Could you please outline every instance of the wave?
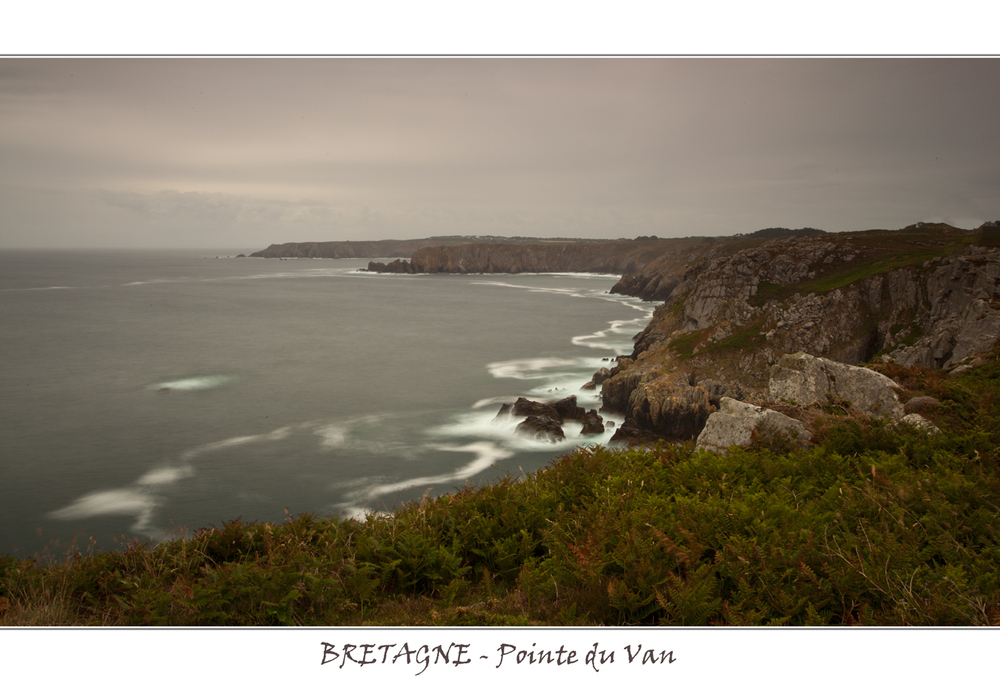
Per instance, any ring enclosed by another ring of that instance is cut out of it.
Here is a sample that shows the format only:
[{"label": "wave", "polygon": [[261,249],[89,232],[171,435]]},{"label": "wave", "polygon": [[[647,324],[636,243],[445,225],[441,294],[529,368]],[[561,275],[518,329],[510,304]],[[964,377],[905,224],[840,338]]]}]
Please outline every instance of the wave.
[{"label": "wave", "polygon": [[4,292],[25,291],[37,291],[60,290],[78,289],[73,286],[45,286],[43,287],[17,288],[7,288],[0,290]]},{"label": "wave", "polygon": [[495,378],[507,378],[523,380],[531,380],[549,377],[551,373],[541,372],[553,368],[563,368],[578,365],[577,361],[568,359],[553,357],[539,357],[541,358],[519,359],[495,362],[487,364],[487,370]]},{"label": "wave", "polygon": [[199,391],[216,388],[232,382],[236,380],[236,376],[226,375],[211,375],[209,376],[201,376],[172,380],[154,384],[147,386],[148,389],[155,391]]},{"label": "wave", "polygon": [[61,520],[74,520],[97,516],[116,515],[135,516],[136,520],[130,529],[133,533],[146,535],[158,540],[162,536],[151,525],[155,509],[162,502],[157,498],[134,487],[94,492],[80,497],[70,505],[49,513],[48,517]]}]

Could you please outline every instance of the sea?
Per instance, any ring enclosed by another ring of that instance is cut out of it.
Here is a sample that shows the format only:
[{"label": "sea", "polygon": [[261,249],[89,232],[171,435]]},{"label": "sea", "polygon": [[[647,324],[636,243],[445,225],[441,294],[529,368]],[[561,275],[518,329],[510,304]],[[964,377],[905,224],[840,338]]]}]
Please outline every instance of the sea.
[{"label": "sea", "polygon": [[[0,251],[0,554],[56,560],[66,553],[112,550],[137,539],[151,544],[236,520],[278,523],[301,514],[360,518],[507,476],[520,477],[583,445],[607,443],[616,428],[581,437],[579,424],[567,423],[565,442],[539,442],[515,434],[516,419],[496,418],[501,405],[522,396],[544,402],[574,395],[583,408],[600,408],[599,393],[581,389],[595,371],[633,349],[633,336],[647,324],[654,306],[631,297],[608,294],[616,276],[574,273],[498,275],[407,275],[366,273],[367,259],[271,259],[235,257],[236,251]],[[604,413],[605,419],[620,424],[621,417]]]}]

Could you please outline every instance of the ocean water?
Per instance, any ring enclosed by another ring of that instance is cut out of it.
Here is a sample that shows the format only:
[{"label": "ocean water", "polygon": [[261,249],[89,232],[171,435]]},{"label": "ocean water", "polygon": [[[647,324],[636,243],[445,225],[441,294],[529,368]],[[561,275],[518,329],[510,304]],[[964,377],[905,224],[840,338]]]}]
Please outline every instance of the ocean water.
[{"label": "ocean water", "polygon": [[615,430],[589,438],[579,437],[580,425],[566,425],[567,440],[554,445],[515,436],[513,420],[494,420],[501,404],[521,396],[547,401],[575,394],[584,408],[600,408],[598,395],[579,388],[613,356],[632,351],[632,337],[646,325],[653,305],[608,292],[616,277],[584,274],[477,275],[395,275],[362,273],[368,260],[289,260],[217,257],[216,252],[66,252],[0,252],[0,552],[25,556],[64,549],[75,539],[78,547],[114,548],[124,537],[160,540],[234,519],[278,522],[298,513],[357,517],[513,473],[530,472],[582,443],[606,443]]}]

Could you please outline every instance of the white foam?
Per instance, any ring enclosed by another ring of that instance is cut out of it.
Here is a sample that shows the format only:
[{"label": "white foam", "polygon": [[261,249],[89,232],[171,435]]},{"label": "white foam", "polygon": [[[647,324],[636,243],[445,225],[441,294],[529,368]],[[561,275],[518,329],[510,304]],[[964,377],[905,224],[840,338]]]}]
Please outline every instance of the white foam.
[{"label": "white foam", "polygon": [[353,519],[363,523],[369,516],[373,514],[372,510],[362,506],[346,505],[339,508],[340,512],[348,519]]},{"label": "white foam", "polygon": [[501,397],[494,397],[482,399],[475,402],[472,406],[473,409],[480,409],[486,406],[515,402],[518,397],[514,396],[503,396]]},{"label": "white foam", "polygon": [[521,420],[503,416],[497,416],[497,411],[477,411],[458,414],[453,418],[452,422],[432,427],[426,430],[427,435],[438,438],[444,437],[461,438],[487,438],[501,441],[507,439],[511,434],[516,421]]},{"label": "white foam", "polygon": [[0,291],[8,292],[19,291],[36,291],[59,290],[78,289],[71,286],[47,286],[45,287],[17,288],[6,288]]},{"label": "white foam", "polygon": [[495,378],[508,378],[526,380],[539,379],[548,377],[552,374],[539,372],[552,368],[563,368],[577,365],[576,360],[550,357],[543,358],[519,359],[495,362],[487,364],[487,370]]},{"label": "white foam", "polygon": [[179,480],[193,476],[194,470],[189,466],[181,467],[166,467],[160,468],[150,471],[139,478],[135,484],[142,486],[157,486],[171,484]]},{"label": "white foam", "polygon": [[440,450],[462,452],[470,452],[476,454],[476,458],[470,463],[450,473],[440,475],[415,478],[395,483],[371,487],[364,493],[369,497],[377,497],[411,488],[433,485],[465,480],[485,470],[498,461],[513,456],[514,452],[499,448],[491,442],[481,441],[461,446],[435,445],[429,445]]},{"label": "white foam", "polygon": [[346,442],[348,431],[345,426],[335,424],[322,427],[315,430],[315,434],[322,438],[321,446],[327,448],[333,448],[342,446]]},{"label": "white foam", "polygon": [[235,380],[235,376],[225,375],[210,375],[178,379],[150,385],[147,388],[154,391],[164,390],[177,391],[199,391],[211,389],[225,385]]},{"label": "white foam", "polygon": [[64,520],[71,520],[104,515],[121,515],[136,516],[136,521],[130,531],[153,536],[150,526],[154,509],[158,505],[155,498],[133,488],[120,489],[95,492],[78,498],[73,504],[48,514],[49,517]]}]

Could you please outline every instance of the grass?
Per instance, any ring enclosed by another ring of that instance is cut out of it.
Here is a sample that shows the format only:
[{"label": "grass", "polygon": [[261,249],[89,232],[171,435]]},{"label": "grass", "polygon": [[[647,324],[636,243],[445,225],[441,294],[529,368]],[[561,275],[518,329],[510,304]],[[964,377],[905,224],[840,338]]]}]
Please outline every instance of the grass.
[{"label": "grass", "polygon": [[929,415],[943,430],[934,436],[859,417],[845,418],[813,412],[816,443],[807,448],[734,448],[725,454],[696,451],[691,443],[622,450],[593,447],[568,453],[533,474],[414,503],[390,515],[360,521],[300,516],[279,524],[232,521],[156,547],[134,544],[112,553],[79,553],[52,565],[0,556],[0,624],[145,625],[978,625],[1000,624],[1000,360],[994,351],[983,364],[959,376],[883,365],[910,394],[930,393],[942,401]]}]

